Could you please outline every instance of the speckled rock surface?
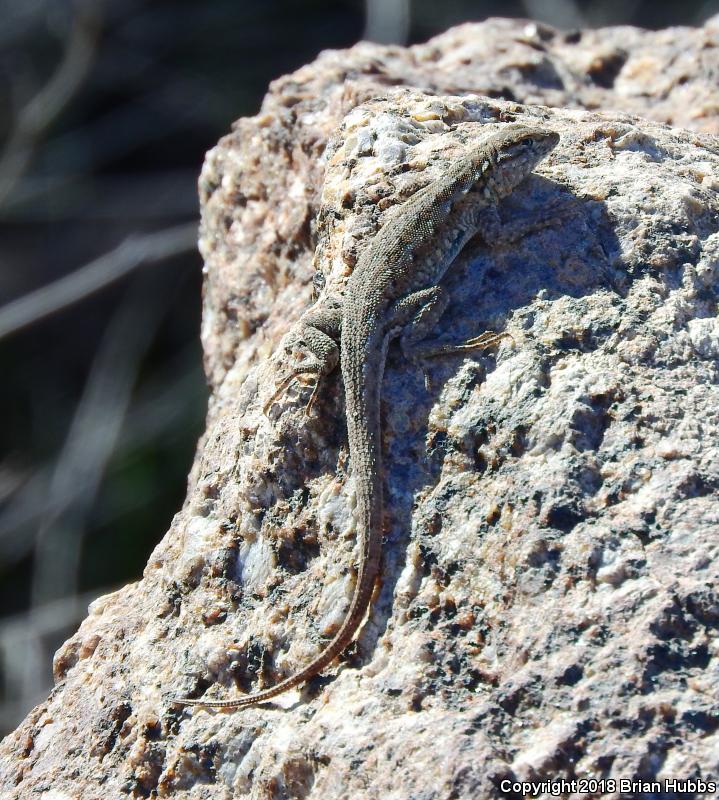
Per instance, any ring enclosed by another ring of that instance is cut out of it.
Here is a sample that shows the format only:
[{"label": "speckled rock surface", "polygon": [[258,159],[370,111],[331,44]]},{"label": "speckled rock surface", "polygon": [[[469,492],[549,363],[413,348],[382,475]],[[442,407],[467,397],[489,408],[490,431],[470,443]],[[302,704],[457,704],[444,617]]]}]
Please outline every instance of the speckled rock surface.
[{"label": "speckled rock surface", "polygon": [[[214,394],[185,505],[151,558],[142,581],[97,601],[80,630],[56,655],[57,688],[0,747],[0,794],[3,798],[150,797],[205,798],[499,798],[502,782],[528,779],[714,777],[719,773],[719,602],[717,598],[719,517],[719,140],[617,112],[597,113],[426,91],[472,71],[488,80],[539,49],[513,37],[520,23],[494,22],[462,27],[414,50],[362,46],[341,57],[332,54],[275,84],[259,117],[242,121],[207,159],[201,183],[204,208],[203,249],[208,267],[204,339]],[[295,354],[283,336],[308,303],[312,265],[321,270],[328,292],[340,290],[362,249],[393,207],[437,175],[468,143],[510,120],[540,121],[561,133],[561,144],[501,210],[508,222],[553,206],[556,219],[509,248],[471,242],[446,281],[455,301],[438,326],[438,336],[456,342],[489,328],[511,333],[496,352],[432,361],[428,390],[421,374],[391,349],[383,389],[386,544],[378,593],[356,644],[332,671],[270,705],[229,714],[169,705],[173,693],[227,697],[273,683],[310,660],[339,624],[354,582],[353,482],[347,456],[340,380],[327,378],[313,416],[303,414],[310,387],[292,386],[261,412]],[[577,65],[608,37],[593,31],[573,42],[554,33],[552,53],[566,47]],[[663,35],[621,29],[632,51],[619,75],[652,38],[657,59]],[[504,57],[480,44],[491,25],[504,32]],[[525,100],[571,104],[538,84]],[[356,58],[368,65],[355,81],[342,85],[342,71]],[[704,42],[711,25],[681,34]],[[696,45],[698,63],[716,51]],[[391,89],[402,82],[422,89]]]},{"label": "speckled rock surface", "polygon": [[422,45],[406,48],[360,44],[348,50],[324,52],[315,62],[272,83],[259,116],[239,120],[231,134],[209,153],[200,183],[205,223],[200,245],[208,266],[203,342],[211,385],[218,387],[230,366],[241,371],[273,351],[279,333],[309,304],[314,225],[325,166],[322,156],[329,136],[352,108],[397,86],[414,87],[437,94],[475,94],[558,108],[617,110],[691,130],[719,135],[719,19],[716,15],[701,28],[674,28],[656,32],[626,26],[565,33],[530,21],[499,19],[456,27]]}]

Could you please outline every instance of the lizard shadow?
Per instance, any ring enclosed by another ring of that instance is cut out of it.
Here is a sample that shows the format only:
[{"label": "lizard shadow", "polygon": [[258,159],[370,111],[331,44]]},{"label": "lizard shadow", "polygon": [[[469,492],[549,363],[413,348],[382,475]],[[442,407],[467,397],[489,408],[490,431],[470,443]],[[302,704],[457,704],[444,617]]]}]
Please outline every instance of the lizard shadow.
[{"label": "lizard shadow", "polygon": [[[501,216],[515,221],[525,215],[531,226],[530,208],[545,207],[559,196],[562,208],[556,223],[544,225],[511,245],[489,246],[475,238],[469,242],[442,281],[452,300],[436,327],[436,340],[451,346],[487,331],[520,331],[522,337],[505,353],[510,359],[517,348],[531,346],[543,372],[569,351],[589,352],[597,348],[614,332],[615,326],[607,322],[607,315],[586,315],[587,297],[604,292],[608,304],[621,304],[633,280],[622,261],[620,246],[604,202],[579,198],[558,183],[533,175],[526,188],[502,203]],[[364,626],[360,641],[365,657],[370,658],[397,609],[398,584],[407,564],[407,551],[411,541],[418,542],[422,574],[402,582],[402,600],[411,618],[425,617],[430,626],[436,615],[427,608],[411,607],[422,580],[432,572],[442,585],[460,565],[447,562],[435,540],[443,521],[424,512],[415,515],[418,497],[421,504],[439,484],[448,457],[454,450],[458,458],[469,455],[461,452],[466,443],[450,440],[446,430],[432,430],[432,412],[449,382],[456,378],[467,359],[476,365],[475,374],[465,387],[468,396],[496,367],[494,355],[477,351],[432,360],[429,365],[430,389],[425,388],[421,369],[405,359],[395,341],[390,347],[382,389],[381,427],[383,432],[385,539],[379,591],[372,608],[371,625]],[[563,304],[562,314],[576,315],[579,323],[551,347],[541,341],[545,317],[557,301]],[[470,470],[481,473],[488,466],[477,459],[469,458]],[[454,411],[444,409],[444,422]],[[476,440],[466,448],[476,451]]]}]

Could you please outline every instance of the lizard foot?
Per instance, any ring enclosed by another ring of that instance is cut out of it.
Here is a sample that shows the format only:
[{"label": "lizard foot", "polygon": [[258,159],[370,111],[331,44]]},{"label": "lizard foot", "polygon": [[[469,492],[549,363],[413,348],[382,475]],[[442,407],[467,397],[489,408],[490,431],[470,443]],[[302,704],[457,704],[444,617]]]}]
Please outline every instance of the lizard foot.
[{"label": "lizard foot", "polygon": [[309,415],[316,398],[320,384],[318,370],[303,368],[289,373],[283,378],[269,399],[263,404],[263,413],[266,417],[270,408],[277,398],[295,381],[304,375],[317,375],[318,379],[313,389],[305,409],[305,414]]},{"label": "lizard foot", "polygon": [[464,352],[476,349],[486,350],[494,346],[504,339],[509,337],[514,343],[514,339],[509,332],[496,332],[487,331],[480,335],[471,338],[460,344],[431,344],[417,347],[413,354],[415,358],[423,359],[455,354],[453,353]]}]

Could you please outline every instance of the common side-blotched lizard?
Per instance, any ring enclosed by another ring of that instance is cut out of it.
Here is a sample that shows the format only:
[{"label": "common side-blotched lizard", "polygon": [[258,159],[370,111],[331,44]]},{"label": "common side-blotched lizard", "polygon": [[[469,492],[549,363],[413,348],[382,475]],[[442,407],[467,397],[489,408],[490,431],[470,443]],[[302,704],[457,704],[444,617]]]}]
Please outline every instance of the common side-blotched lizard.
[{"label": "common side-blotched lizard", "polygon": [[444,312],[450,299],[439,283],[466,242],[496,220],[496,206],[520,184],[560,140],[557,133],[538,127],[509,123],[450,166],[446,174],[419,191],[397,209],[363,251],[338,303],[307,312],[300,321],[297,335],[313,357],[310,363],[291,373],[280,388],[299,374],[314,373],[319,380],[340,362],[345,393],[350,463],[356,486],[356,517],[360,546],[358,573],[350,608],[336,635],[311,663],[273,687],[232,700],[174,699],[179,704],[234,709],[264,702],[318,674],[350,643],[367,610],[377,575],[382,544],[382,489],[380,429],[380,392],[388,345],[398,333],[403,351],[412,359],[443,353],[491,346],[502,335],[486,333],[457,346],[417,346]]}]

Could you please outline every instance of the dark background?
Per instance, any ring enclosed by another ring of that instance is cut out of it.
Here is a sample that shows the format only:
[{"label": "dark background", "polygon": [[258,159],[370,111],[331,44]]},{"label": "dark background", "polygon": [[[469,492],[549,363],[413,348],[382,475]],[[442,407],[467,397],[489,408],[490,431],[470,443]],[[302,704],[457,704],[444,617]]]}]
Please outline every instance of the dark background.
[{"label": "dark background", "polygon": [[531,17],[564,28],[625,24],[656,28],[679,24],[698,24],[719,11],[719,0],[573,2],[569,0],[528,0],[504,3],[463,0],[115,0],[0,0],[0,382],[0,733],[6,733],[48,691],[52,653],[76,628],[94,598],[136,578],[181,503],[197,437],[202,431],[206,399],[199,344],[201,261],[194,246],[197,215],[196,182],[204,154],[239,116],[255,114],[270,80],[313,60],[321,49],[348,47],[362,38],[404,44],[422,41],[457,23],[499,15]]}]

